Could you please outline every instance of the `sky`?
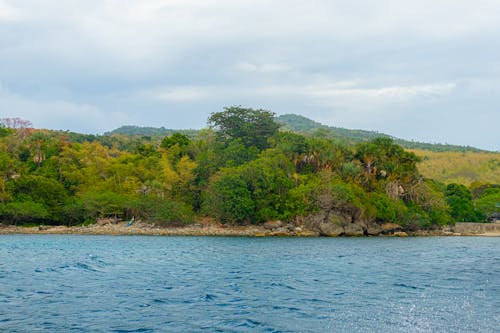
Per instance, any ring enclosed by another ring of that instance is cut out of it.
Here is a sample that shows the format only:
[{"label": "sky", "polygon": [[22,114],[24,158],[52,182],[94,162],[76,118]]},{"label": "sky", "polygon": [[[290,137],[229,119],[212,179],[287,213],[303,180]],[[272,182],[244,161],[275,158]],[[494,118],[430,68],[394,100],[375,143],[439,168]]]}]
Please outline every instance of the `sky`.
[{"label": "sky", "polygon": [[125,125],[132,125],[174,128],[204,128],[210,114],[232,105],[270,110],[278,114],[296,113],[331,126],[379,131],[401,138],[426,142],[466,145],[500,151],[500,0],[425,0],[413,1],[391,0],[366,1],[346,0],[237,0],[0,0],[0,117],[19,117],[29,120],[38,128],[58,129],[97,134]]}]

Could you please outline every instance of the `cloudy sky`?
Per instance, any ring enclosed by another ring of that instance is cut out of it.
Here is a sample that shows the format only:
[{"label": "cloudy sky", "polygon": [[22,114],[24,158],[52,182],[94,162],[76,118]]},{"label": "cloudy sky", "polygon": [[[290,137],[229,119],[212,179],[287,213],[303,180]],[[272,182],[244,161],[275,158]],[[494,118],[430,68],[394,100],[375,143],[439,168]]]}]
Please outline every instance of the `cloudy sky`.
[{"label": "cloudy sky", "polygon": [[19,117],[31,120],[36,127],[99,133],[127,124],[173,128],[203,128],[211,112],[221,111],[224,106],[237,105],[271,110],[278,114],[297,113],[331,126],[381,131],[398,137],[423,141],[469,145],[500,151],[500,0],[426,0],[412,1],[390,0],[366,1],[346,0],[252,0],[0,0],[0,117]]}]

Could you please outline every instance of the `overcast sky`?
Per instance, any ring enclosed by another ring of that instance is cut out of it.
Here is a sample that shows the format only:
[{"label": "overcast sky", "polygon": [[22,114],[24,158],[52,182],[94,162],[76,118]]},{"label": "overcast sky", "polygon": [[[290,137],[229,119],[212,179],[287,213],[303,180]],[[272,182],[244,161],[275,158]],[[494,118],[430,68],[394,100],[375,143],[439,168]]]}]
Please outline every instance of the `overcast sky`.
[{"label": "overcast sky", "polygon": [[425,0],[413,1],[391,0],[366,1],[346,0],[265,0],[84,0],[0,0],[0,117],[21,117],[32,121],[35,127],[99,133],[124,125],[135,125],[174,128],[203,128],[210,113],[232,105],[268,109],[278,114],[297,113],[331,126],[380,131],[400,138],[475,146],[500,151],[500,0]]}]

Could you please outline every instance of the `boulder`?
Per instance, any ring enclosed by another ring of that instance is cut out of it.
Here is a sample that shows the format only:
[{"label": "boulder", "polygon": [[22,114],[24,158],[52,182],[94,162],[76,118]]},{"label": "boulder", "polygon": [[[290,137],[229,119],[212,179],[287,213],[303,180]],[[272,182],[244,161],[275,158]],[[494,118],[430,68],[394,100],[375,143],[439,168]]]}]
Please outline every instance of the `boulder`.
[{"label": "boulder", "polygon": [[334,237],[338,236],[344,233],[344,229],[341,224],[337,224],[326,222],[324,222],[319,225],[319,231],[322,236]]},{"label": "boulder", "polygon": [[368,224],[367,227],[367,234],[370,235],[379,235],[383,230],[381,226],[375,223],[371,224]]},{"label": "boulder", "polygon": [[289,232],[288,228],[284,227],[279,227],[281,228],[274,229],[270,234],[270,236],[290,236],[290,232]]},{"label": "boulder", "polygon": [[364,235],[364,231],[362,227],[360,225],[353,223],[351,223],[344,226],[344,232],[345,236],[362,236]]},{"label": "boulder", "polygon": [[408,237],[408,234],[406,232],[398,231],[396,232],[394,232],[393,236],[398,237]]},{"label": "boulder", "polygon": [[281,228],[283,224],[280,220],[275,220],[277,221],[269,221],[264,223],[263,226],[264,228],[269,230]]},{"label": "boulder", "polygon": [[392,223],[386,223],[381,225],[382,231],[382,232],[387,233],[389,233],[397,231],[401,231],[402,229],[402,227],[400,225]]}]

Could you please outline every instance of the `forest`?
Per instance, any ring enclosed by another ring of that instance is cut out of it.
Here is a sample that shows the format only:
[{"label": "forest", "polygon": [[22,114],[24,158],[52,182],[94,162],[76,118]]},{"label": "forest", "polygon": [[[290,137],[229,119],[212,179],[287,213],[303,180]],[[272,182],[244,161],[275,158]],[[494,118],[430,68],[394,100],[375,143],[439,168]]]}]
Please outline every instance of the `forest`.
[{"label": "forest", "polygon": [[[295,131],[277,121],[274,112],[233,106],[211,114],[207,129],[159,132],[151,129],[150,135],[136,134],[134,126],[127,129],[133,133],[110,133],[101,136],[49,130],[33,129],[29,121],[13,118],[0,119],[0,222],[4,224],[27,225],[75,225],[95,222],[100,218],[139,219],[163,226],[180,226],[208,217],[225,224],[258,224],[274,220],[291,222],[321,220],[378,224],[395,223],[407,229],[432,228],[461,221],[484,222],[499,211],[500,185],[492,178],[493,182],[448,182],[424,176],[418,166],[426,161],[421,156],[433,152],[420,150],[413,152],[405,149],[390,137],[382,136],[361,140]],[[498,166],[494,165],[492,172],[498,176]]]}]

